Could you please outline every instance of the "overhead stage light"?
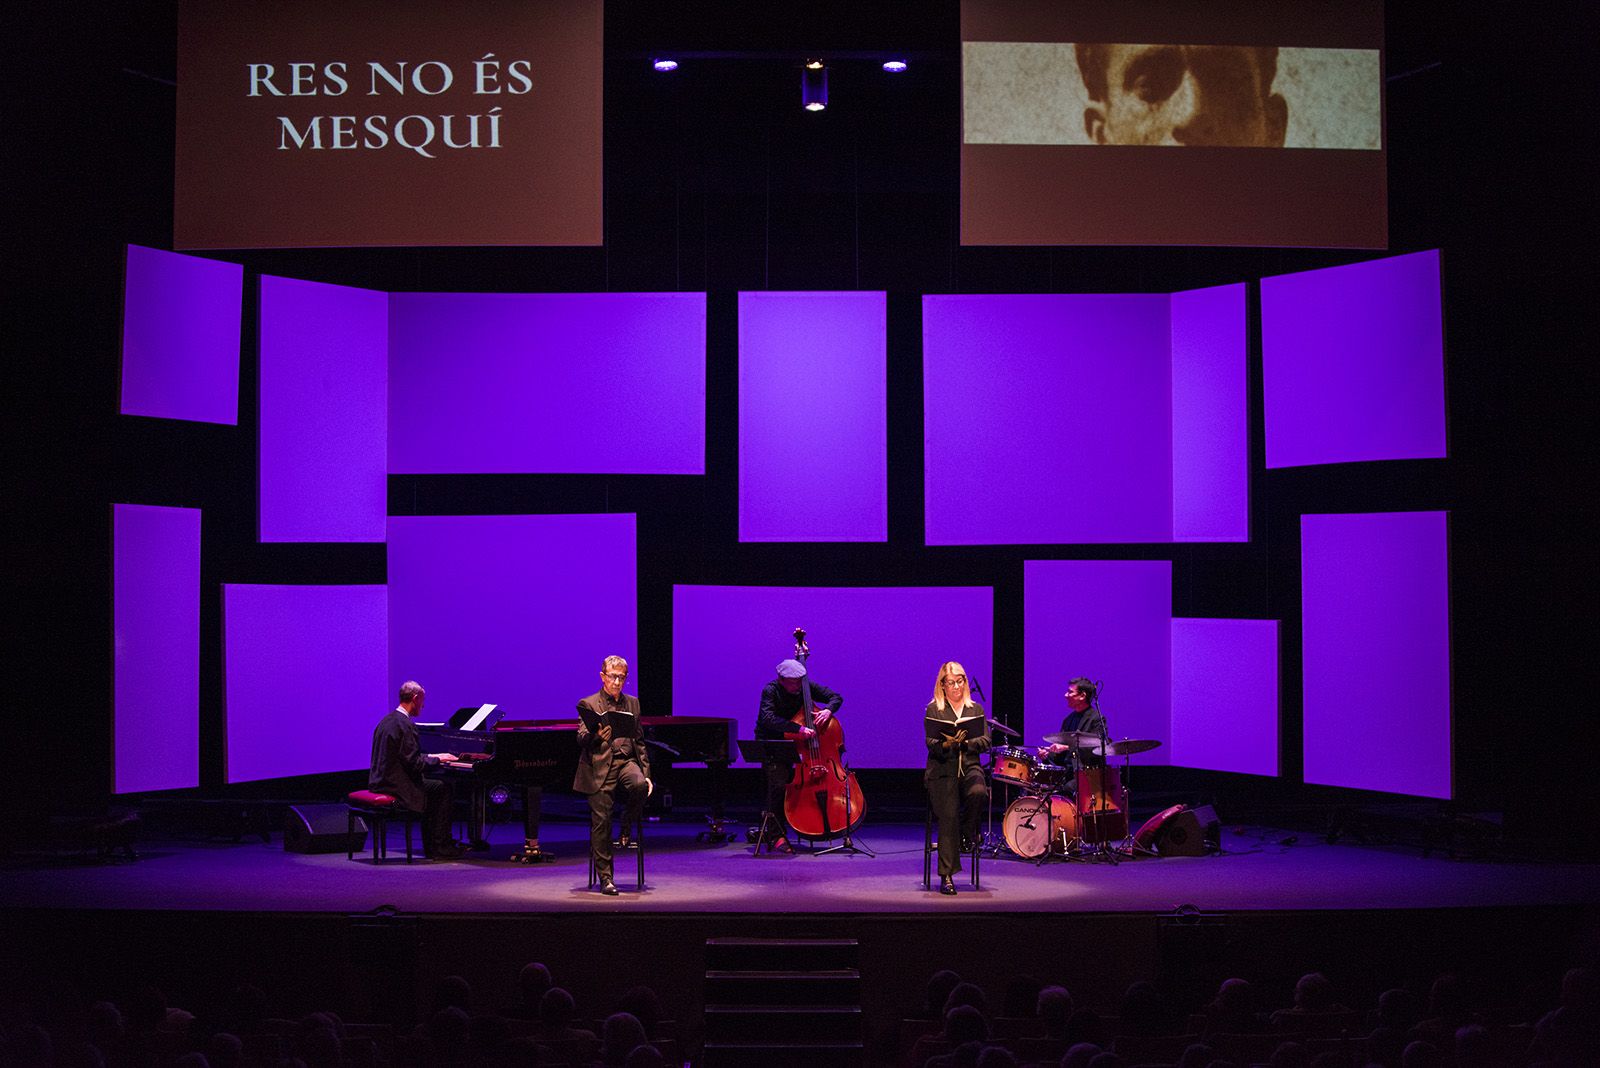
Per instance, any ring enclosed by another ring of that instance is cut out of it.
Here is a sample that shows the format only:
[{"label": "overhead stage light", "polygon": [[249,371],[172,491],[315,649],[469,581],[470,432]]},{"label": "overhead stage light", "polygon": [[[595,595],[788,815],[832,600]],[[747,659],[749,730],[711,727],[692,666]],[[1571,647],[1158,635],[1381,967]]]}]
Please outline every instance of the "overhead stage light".
[{"label": "overhead stage light", "polygon": [[906,62],[901,60],[891,60],[883,63],[881,68],[885,71],[891,73],[897,73],[905,71],[908,66]]},{"label": "overhead stage light", "polygon": [[828,101],[828,84],[827,69],[820,59],[812,59],[805,63],[802,72],[802,106],[809,111],[821,111],[826,108]]},{"label": "overhead stage light", "polygon": [[653,60],[652,65],[657,72],[670,72],[678,69],[679,65],[677,61],[669,58],[658,58]]}]

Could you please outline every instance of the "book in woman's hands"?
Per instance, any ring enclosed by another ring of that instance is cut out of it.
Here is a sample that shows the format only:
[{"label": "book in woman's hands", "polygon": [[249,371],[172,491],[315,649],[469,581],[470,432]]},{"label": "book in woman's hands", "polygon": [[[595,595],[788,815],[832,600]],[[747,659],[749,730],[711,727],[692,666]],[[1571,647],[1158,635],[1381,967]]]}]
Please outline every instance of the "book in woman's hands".
[{"label": "book in woman's hands", "polygon": [[980,713],[953,720],[945,720],[933,717],[924,717],[926,736],[930,741],[953,736],[959,731],[966,730],[969,740],[981,734],[985,716]]}]

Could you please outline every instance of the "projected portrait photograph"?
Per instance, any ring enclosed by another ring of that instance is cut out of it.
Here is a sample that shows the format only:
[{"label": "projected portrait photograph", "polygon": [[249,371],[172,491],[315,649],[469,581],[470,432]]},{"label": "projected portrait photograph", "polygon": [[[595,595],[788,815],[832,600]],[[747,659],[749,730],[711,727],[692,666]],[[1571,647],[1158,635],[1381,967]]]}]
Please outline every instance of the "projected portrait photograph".
[{"label": "projected portrait photograph", "polygon": [[1298,48],[1220,44],[1177,44],[1014,42],[967,42],[964,46],[965,141],[969,144],[1035,144],[1379,150],[1382,146],[1379,52],[1366,49]]},{"label": "projected portrait photograph", "polygon": [[1091,102],[1084,112],[1084,128],[1089,139],[1096,144],[1204,146],[1282,148],[1287,124],[1287,103],[1272,87],[1277,75],[1278,49],[1236,46],[1077,44],[1074,50],[1082,81]]}]

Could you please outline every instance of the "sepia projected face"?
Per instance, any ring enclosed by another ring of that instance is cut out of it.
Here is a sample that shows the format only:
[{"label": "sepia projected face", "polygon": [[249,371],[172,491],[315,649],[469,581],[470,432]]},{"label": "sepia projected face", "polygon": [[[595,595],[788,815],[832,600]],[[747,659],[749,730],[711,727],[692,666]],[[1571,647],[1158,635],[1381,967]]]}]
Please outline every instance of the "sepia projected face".
[{"label": "sepia projected face", "polygon": [[1282,97],[1270,92],[1270,75],[1262,67],[1269,50],[1238,46],[1140,45],[1117,44],[1094,46],[1105,59],[1104,96],[1084,111],[1088,137],[1099,144],[1241,147],[1283,147],[1288,110]]}]

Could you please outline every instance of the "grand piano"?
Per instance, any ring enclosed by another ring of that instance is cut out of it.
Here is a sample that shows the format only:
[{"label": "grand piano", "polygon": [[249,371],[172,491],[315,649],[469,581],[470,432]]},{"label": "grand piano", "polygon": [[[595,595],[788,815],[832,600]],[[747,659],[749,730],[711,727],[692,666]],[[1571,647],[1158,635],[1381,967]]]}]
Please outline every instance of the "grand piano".
[{"label": "grand piano", "polygon": [[[470,787],[469,842],[475,850],[486,850],[487,798],[496,787],[526,790],[525,836],[537,840],[540,804],[544,788],[570,789],[578,760],[577,719],[508,719],[500,706],[484,705],[460,709],[445,723],[417,723],[419,742],[422,752],[451,752],[463,759],[438,766],[434,773]],[[671,775],[664,769],[677,764],[704,763],[711,771],[712,806],[709,829],[700,838],[719,842],[728,836],[723,811],[725,774],[731,760],[734,720],[724,716],[641,716],[646,741],[653,744],[650,749],[653,777],[659,782]]]}]

